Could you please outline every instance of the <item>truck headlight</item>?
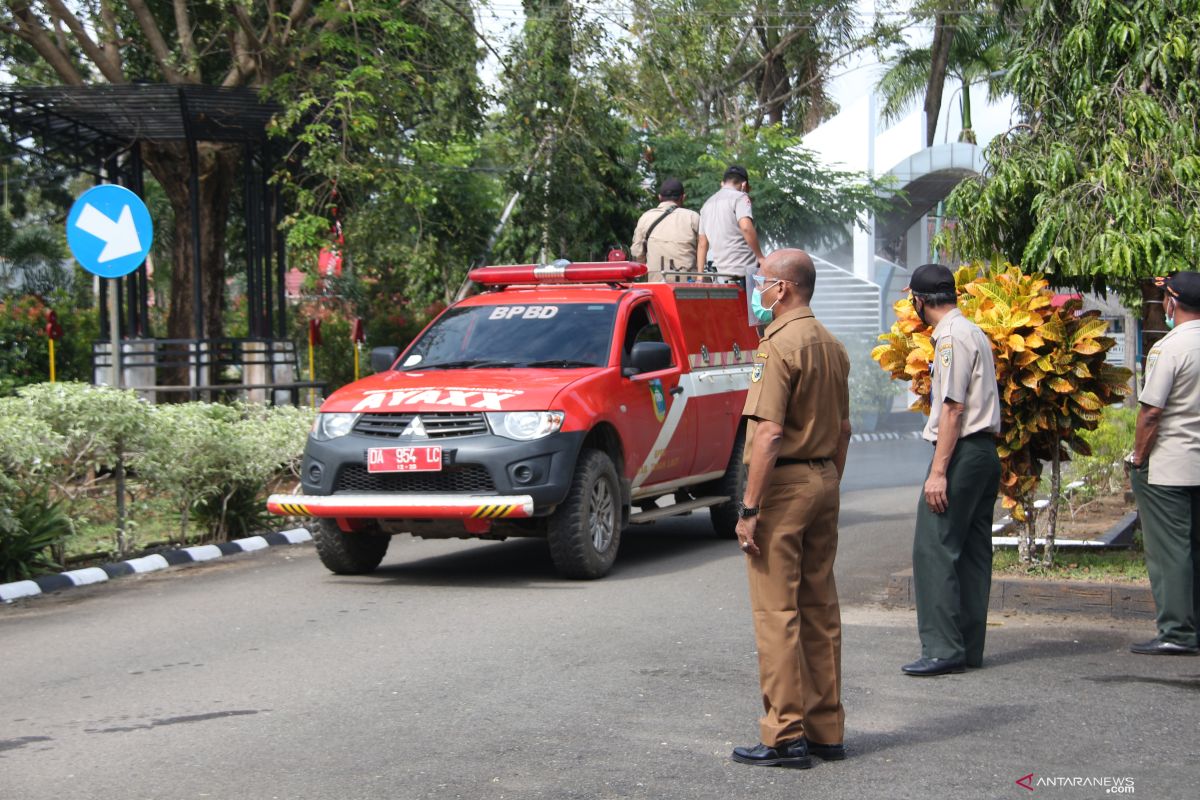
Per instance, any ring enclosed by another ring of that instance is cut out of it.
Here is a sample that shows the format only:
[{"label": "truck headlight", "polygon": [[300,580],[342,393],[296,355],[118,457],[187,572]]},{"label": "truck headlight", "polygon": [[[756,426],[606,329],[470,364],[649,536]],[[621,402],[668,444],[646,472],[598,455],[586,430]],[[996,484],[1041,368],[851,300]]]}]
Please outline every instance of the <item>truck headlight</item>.
[{"label": "truck headlight", "polygon": [[351,432],[360,414],[352,413],[319,413],[310,432],[311,437],[317,441],[326,441],[344,436]]},{"label": "truck headlight", "polygon": [[522,441],[539,439],[559,431],[565,420],[565,413],[560,411],[516,411],[514,412],[487,412],[487,417],[492,430],[495,434]]}]

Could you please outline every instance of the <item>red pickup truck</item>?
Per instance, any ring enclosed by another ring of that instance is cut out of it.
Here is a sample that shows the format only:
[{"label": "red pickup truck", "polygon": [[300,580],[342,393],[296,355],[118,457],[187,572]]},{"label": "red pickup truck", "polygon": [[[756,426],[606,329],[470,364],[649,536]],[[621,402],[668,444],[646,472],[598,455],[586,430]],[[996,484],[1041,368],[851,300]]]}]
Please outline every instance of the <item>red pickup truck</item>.
[{"label": "red pickup truck", "polygon": [[275,514],[318,517],[315,539],[322,562],[336,574],[366,573],[378,567],[394,533],[433,538],[544,537],[559,574],[573,578],[598,578],[610,571],[625,527],[708,507],[717,534],[732,537],[744,483],[742,410],[758,335],[745,323],[745,290],[733,283],[634,283],[647,269],[639,263],[555,263],[473,269],[470,277],[486,290],[448,307],[404,350],[376,347],[371,356],[375,374],[335,391],[323,404],[306,446],[298,494],[270,496],[267,507]]}]

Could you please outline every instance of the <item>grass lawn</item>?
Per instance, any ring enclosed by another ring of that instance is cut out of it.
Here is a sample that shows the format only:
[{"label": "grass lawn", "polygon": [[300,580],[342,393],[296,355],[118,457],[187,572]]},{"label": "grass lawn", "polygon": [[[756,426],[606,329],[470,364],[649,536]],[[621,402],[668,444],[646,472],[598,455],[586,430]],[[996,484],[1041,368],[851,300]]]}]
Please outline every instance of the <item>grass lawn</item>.
[{"label": "grass lawn", "polygon": [[1055,554],[1055,565],[1049,568],[1041,567],[1026,568],[1019,564],[1017,551],[1013,548],[996,551],[993,556],[993,574],[1002,577],[1026,577],[1120,583],[1148,582],[1143,553],[1137,548],[1126,550],[1104,550],[1088,552],[1058,550]]}]

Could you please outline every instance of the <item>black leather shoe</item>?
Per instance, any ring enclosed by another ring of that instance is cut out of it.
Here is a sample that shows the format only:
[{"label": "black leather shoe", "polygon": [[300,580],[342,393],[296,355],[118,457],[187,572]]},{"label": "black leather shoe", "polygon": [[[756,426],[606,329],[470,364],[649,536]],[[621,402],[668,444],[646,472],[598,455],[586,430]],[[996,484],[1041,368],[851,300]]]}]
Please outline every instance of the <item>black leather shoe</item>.
[{"label": "black leather shoe", "polygon": [[962,660],[950,660],[924,657],[916,661],[901,667],[902,671],[909,675],[923,677],[937,676],[954,673],[965,673],[965,666]]},{"label": "black leather shoe", "polygon": [[800,769],[812,768],[812,760],[805,740],[802,738],[788,742],[781,742],[773,748],[761,743],[751,748],[741,747],[735,748],[731,756],[734,761],[757,766],[777,766]]},{"label": "black leather shoe", "polygon": [[1129,650],[1135,654],[1158,655],[1193,655],[1200,654],[1200,648],[1166,641],[1156,638],[1146,642],[1131,644]]},{"label": "black leather shoe", "polygon": [[810,754],[819,758],[825,761],[839,761],[846,759],[846,751],[843,744],[823,744],[807,740],[807,747]]}]

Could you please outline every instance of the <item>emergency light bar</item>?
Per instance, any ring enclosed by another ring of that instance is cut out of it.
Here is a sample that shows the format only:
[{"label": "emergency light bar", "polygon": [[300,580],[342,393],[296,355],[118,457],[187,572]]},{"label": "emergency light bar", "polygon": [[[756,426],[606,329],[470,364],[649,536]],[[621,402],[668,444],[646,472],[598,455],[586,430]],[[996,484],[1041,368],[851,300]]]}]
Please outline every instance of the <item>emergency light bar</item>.
[{"label": "emergency light bar", "polygon": [[620,261],[616,262],[559,262],[548,265],[518,265],[482,267],[470,270],[468,278],[477,283],[491,286],[521,284],[588,283],[630,282],[647,273],[647,266],[637,262]]}]

